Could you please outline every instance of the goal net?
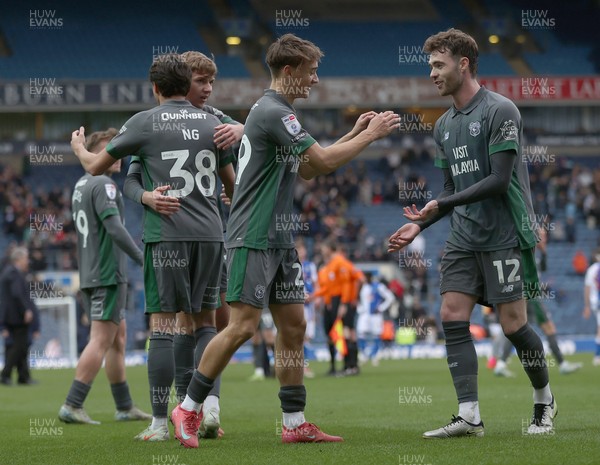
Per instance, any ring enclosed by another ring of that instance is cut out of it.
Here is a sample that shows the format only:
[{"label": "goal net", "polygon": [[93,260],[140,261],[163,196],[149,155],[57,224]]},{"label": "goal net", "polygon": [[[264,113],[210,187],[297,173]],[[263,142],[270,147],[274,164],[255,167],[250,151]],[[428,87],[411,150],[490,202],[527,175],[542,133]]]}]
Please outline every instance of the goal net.
[{"label": "goal net", "polygon": [[75,298],[71,296],[53,298],[36,298],[35,302],[39,310],[41,331],[39,338],[34,340],[29,351],[30,368],[53,368],[72,367],[76,366],[78,357],[77,344],[77,315]]}]

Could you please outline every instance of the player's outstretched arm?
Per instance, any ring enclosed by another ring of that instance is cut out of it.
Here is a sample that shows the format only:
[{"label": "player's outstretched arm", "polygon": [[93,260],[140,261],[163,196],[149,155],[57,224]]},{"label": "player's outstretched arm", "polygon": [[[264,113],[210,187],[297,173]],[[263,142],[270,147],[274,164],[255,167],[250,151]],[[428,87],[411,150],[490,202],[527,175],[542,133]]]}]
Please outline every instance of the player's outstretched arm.
[{"label": "player's outstretched arm", "polygon": [[[415,204],[403,208],[404,213],[403,216],[419,225],[421,231],[425,229],[438,221],[452,211],[452,208],[441,209],[437,208],[437,210],[434,209],[429,213],[426,219],[418,209]],[[444,188],[437,198],[429,203],[435,202],[436,207],[440,201],[454,194],[455,190],[455,186],[449,169],[443,167],[444,181]],[[426,205],[424,209],[428,206]]]},{"label": "player's outstretched arm", "polygon": [[75,154],[80,161],[85,171],[95,176],[104,174],[103,173],[117,161],[104,149],[99,153],[97,154],[89,152],[85,147],[85,135],[84,128],[82,125],[80,128],[72,133],[71,146]]},{"label": "player's outstretched arm", "polygon": [[389,238],[388,243],[388,253],[392,252],[396,252],[401,250],[405,247],[409,245],[418,235],[421,231],[420,226],[415,223],[407,223],[401,227]]},{"label": "player's outstretched arm", "polygon": [[327,174],[332,172],[344,165],[359,155],[361,151],[374,141],[387,136],[399,127],[400,119],[398,115],[391,111],[387,111],[378,114],[371,119],[366,129],[350,140],[324,148],[317,143],[310,146],[304,153],[307,157],[307,161],[302,162],[299,169],[300,176],[305,179],[310,179],[319,174]]},{"label": "player's outstretched arm", "polygon": [[102,219],[103,226],[116,244],[120,248],[136,262],[139,266],[143,266],[143,253],[137,246],[128,232],[123,225],[118,215],[112,215]]},{"label": "player's outstretched arm", "polygon": [[333,145],[342,143],[352,139],[361,132],[366,129],[371,119],[378,114],[374,111],[369,111],[369,112],[361,114],[357,120],[354,127],[350,132],[343,136],[337,141]]}]

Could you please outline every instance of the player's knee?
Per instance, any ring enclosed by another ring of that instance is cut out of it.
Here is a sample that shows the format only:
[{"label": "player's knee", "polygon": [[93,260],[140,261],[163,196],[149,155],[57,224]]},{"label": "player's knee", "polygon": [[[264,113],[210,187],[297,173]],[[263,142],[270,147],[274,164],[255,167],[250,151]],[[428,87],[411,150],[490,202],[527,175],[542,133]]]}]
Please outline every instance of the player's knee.
[{"label": "player's knee", "polygon": [[303,343],[306,330],[306,320],[303,320],[295,324],[290,324],[278,329],[287,341],[293,342],[293,341],[299,344]]},{"label": "player's knee", "polygon": [[228,326],[225,330],[237,341],[241,341],[241,345],[242,344],[253,337],[256,332],[256,328],[254,324],[250,322],[243,322],[234,326]]}]

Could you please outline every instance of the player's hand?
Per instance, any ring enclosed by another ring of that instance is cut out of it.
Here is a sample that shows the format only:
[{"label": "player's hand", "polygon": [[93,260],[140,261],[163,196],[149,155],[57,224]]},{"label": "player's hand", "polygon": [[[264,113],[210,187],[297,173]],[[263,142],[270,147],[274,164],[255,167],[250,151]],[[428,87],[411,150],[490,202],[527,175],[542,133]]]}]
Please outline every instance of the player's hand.
[{"label": "player's hand", "polygon": [[85,149],[85,131],[83,125],[79,129],[72,132],[71,146],[74,153],[78,157],[82,150]]},{"label": "player's hand", "polygon": [[433,200],[429,202],[419,211],[415,204],[414,204],[409,207],[404,207],[404,214],[403,216],[412,221],[424,221],[429,219],[437,215],[439,211],[438,204],[437,200]]},{"label": "player's hand", "polygon": [[400,228],[389,238],[388,243],[388,253],[399,251],[413,242],[413,241],[421,231],[419,226],[414,223],[407,223]]},{"label": "player's hand", "polygon": [[33,340],[35,340],[39,339],[40,335],[40,332],[38,331],[34,331],[36,332],[33,332],[32,336]]},{"label": "player's hand", "polygon": [[400,127],[400,117],[392,111],[385,111],[374,116],[370,120],[366,130],[372,134],[374,140],[376,140],[387,136]]},{"label": "player's hand", "polygon": [[584,308],[583,315],[584,319],[588,320],[591,315],[590,307],[589,306],[585,306]]},{"label": "player's hand", "polygon": [[9,336],[9,331],[7,329],[3,329],[1,334],[4,339],[8,338]]},{"label": "player's hand", "polygon": [[343,319],[347,312],[347,305],[345,304],[340,304],[338,309],[337,318],[339,319]]},{"label": "player's hand", "polygon": [[170,215],[177,212],[180,207],[180,202],[179,198],[167,195],[166,193],[170,188],[169,184],[165,186],[159,186],[151,192],[144,192],[142,197],[143,203],[158,213],[166,215]]},{"label": "player's hand", "polygon": [[352,134],[356,135],[366,129],[369,123],[377,114],[375,111],[370,111],[360,115],[355,124],[351,132]]},{"label": "player's hand", "polygon": [[26,324],[30,324],[33,320],[33,314],[32,310],[28,309],[27,309],[24,314],[24,323]]},{"label": "player's hand", "polygon": [[215,127],[214,141],[218,149],[224,150],[229,148],[237,142],[241,140],[243,133],[244,129],[244,125],[240,124],[222,124]]},{"label": "player's hand", "polygon": [[225,188],[223,185],[221,190],[220,197],[220,198],[224,205],[229,206],[231,206],[231,200],[229,197],[226,193]]}]

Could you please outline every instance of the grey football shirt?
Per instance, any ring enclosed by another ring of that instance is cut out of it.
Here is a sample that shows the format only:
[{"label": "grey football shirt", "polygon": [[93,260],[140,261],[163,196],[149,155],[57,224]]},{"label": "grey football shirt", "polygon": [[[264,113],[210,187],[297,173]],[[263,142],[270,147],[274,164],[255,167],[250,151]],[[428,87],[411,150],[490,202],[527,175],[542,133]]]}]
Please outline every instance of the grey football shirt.
[{"label": "grey football shirt", "polygon": [[114,181],[106,175],[94,176],[87,173],[76,182],[72,197],[72,211],[78,239],[77,244],[80,285],[81,289],[107,286],[127,282],[126,271],[126,254],[115,244],[101,222],[106,218],[113,215],[119,215],[122,222],[124,218],[124,207],[122,195]]},{"label": "grey football shirt", "polygon": [[217,149],[213,141],[214,127],[221,123],[216,117],[198,109],[185,100],[169,100],[150,110],[138,113],[125,123],[120,132],[107,146],[107,152],[118,159],[133,154],[132,161],[141,163],[143,188],[150,192],[160,185],[170,185],[169,195],[181,197],[180,210],[173,215],[162,215],[148,208],[144,209],[144,228],[143,239],[145,243],[165,241],[223,241],[222,227],[217,206],[217,170],[233,160],[230,152],[224,153]]},{"label": "grey football shirt", "polygon": [[508,192],[473,203],[455,207],[451,219],[451,228],[448,242],[467,250],[488,251],[514,247],[518,245],[523,249],[534,247],[536,242],[534,213],[532,204],[527,166],[521,158],[522,123],[520,113],[512,101],[482,87],[465,107],[458,111],[454,106],[437,120],[434,130],[434,137],[437,146],[435,163],[437,167],[450,169],[456,192],[460,192],[488,176],[491,172],[491,155],[501,151],[514,151],[516,159]]},{"label": "grey football shirt", "polygon": [[274,90],[268,89],[263,97],[254,104],[247,118],[239,152],[235,187],[228,225],[227,248],[246,247],[255,249],[282,248],[293,248],[294,244],[290,224],[293,220],[292,212],[294,186],[302,153],[316,142],[302,127],[292,106]]}]

